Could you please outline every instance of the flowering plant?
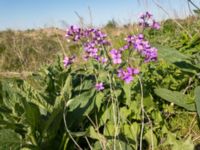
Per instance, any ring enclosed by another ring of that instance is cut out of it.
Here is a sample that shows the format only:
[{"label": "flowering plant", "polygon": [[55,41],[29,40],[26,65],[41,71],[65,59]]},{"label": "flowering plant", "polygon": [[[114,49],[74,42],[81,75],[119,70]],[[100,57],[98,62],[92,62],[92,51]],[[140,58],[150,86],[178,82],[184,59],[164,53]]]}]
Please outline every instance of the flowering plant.
[{"label": "flowering plant", "polygon": [[[174,149],[193,149],[193,145],[190,138],[182,141],[181,137],[171,132],[177,130],[173,125],[173,121],[178,122],[180,117],[185,111],[181,111],[176,118],[172,121],[168,121],[177,108],[163,101],[164,99],[190,111],[195,111],[196,108],[189,94],[184,93],[156,87],[163,87],[178,90],[186,86],[185,92],[193,88],[191,85],[191,76],[185,77],[178,68],[160,60],[157,55],[157,49],[147,41],[146,34],[140,33],[122,38],[123,43],[116,39],[118,47],[113,44],[105,33],[98,29],[83,29],[76,26],[70,26],[65,35],[69,45],[76,50],[77,47],[80,51],[80,55],[76,53],[66,56],[60,60],[60,56],[54,63],[47,67],[43,68],[29,77],[25,80],[18,79],[4,80],[0,80],[0,149],[72,149],[104,149],[102,150],[112,149],[116,150],[121,149],[162,149],[166,147]],[[159,58],[163,56],[172,61],[183,59],[189,60],[177,51],[168,49],[159,49],[163,54]],[[155,21],[151,22],[152,15],[147,12],[139,18],[143,21],[142,32],[146,27],[148,28],[157,26]],[[200,88],[199,86],[194,90],[197,100],[197,112],[199,105],[199,94]],[[192,120],[192,125],[195,121],[194,116],[188,119],[186,115],[186,120]],[[192,83],[192,85],[199,83],[199,77],[197,82]],[[184,138],[190,137],[188,133]],[[190,129],[185,132],[191,132]]]},{"label": "flowering plant", "polygon": [[[82,29],[76,26],[71,26],[67,29],[66,34],[66,38],[77,43],[80,42],[82,47],[83,51],[81,55],[83,56],[82,60],[88,61],[88,59],[90,59],[99,63],[99,65],[103,65],[105,70],[107,66],[112,67],[113,65],[113,71],[117,74],[118,72],[118,77],[122,80],[124,80],[127,84],[131,82],[133,80],[133,76],[137,75],[140,71],[139,70],[141,66],[143,63],[147,63],[153,61],[157,61],[157,50],[156,48],[151,46],[142,33],[141,33],[137,35],[130,35],[126,38],[124,39],[126,43],[119,48],[117,50],[116,48],[112,48],[112,44],[107,39],[107,35],[98,29],[90,28],[92,29]],[[152,17],[153,16],[149,13],[147,12],[141,16],[140,19],[142,19],[144,26],[142,27],[149,27],[147,20],[151,19]],[[73,59],[65,56],[64,63],[65,67],[71,64]],[[139,64],[134,64],[134,62],[126,62],[126,60],[130,58],[134,59],[138,58],[136,55],[139,55]],[[128,58],[123,58],[123,53],[125,53],[128,52],[129,54]],[[153,27],[158,26],[158,23],[153,20],[152,28]],[[127,67],[127,71],[126,71],[122,69],[126,67]],[[158,30],[158,27],[154,28]],[[133,66],[135,65],[140,65],[138,66]],[[131,54],[134,53],[134,55]],[[95,71],[98,72],[98,70]],[[122,59],[127,59],[125,60]]]},{"label": "flowering plant", "polygon": [[[122,118],[118,115],[125,115],[120,113],[120,105],[129,105],[140,104],[141,105],[138,110],[142,116],[141,120],[143,129],[144,124],[144,119],[143,92],[142,81],[143,67],[148,66],[148,63],[157,61],[157,49],[151,46],[142,33],[135,35],[128,35],[124,40],[124,44],[117,48],[113,46],[112,42],[109,41],[107,35],[103,32],[101,30],[92,28],[90,29],[83,29],[76,26],[70,26],[66,32],[66,36],[67,40],[79,44],[81,51],[81,57],[69,57],[65,56],[64,61],[64,67],[67,69],[72,68],[74,59],[76,59],[80,62],[85,62],[83,67],[88,74],[91,74],[94,78],[90,80],[91,84],[92,84],[90,93],[98,110],[97,112],[105,112],[104,107],[100,104],[108,103],[108,109],[112,115],[110,119],[108,118],[105,120],[111,123],[111,125],[114,129],[113,133],[109,133],[108,135],[112,136],[114,140],[114,147],[115,149],[117,144],[118,129],[121,130],[119,125],[117,122]],[[152,15],[147,12],[139,18],[142,19],[142,24],[140,21],[141,28],[151,27],[155,29],[159,29],[159,24],[153,20],[152,25],[149,25],[149,19],[152,19]],[[134,92],[131,90],[140,84],[141,92],[141,99],[138,104],[131,100]],[[140,148],[142,148],[142,144],[143,130],[142,128],[139,135],[137,132],[134,136],[140,136]],[[76,102],[74,99],[71,105],[76,104],[78,100],[76,98]],[[120,102],[121,97],[123,100],[125,97],[125,102]],[[104,130],[106,133],[109,127],[105,127]],[[101,143],[102,149],[107,146]],[[99,123],[99,126],[106,125],[103,123]],[[92,132],[93,128],[89,128],[89,132]],[[76,108],[69,106],[72,110]],[[107,94],[107,99],[107,103],[105,100]],[[137,80],[134,83],[134,79],[139,79]],[[77,67],[81,67],[80,63]],[[93,93],[95,89],[95,97]],[[134,147],[138,147],[137,143]],[[134,142],[138,142],[137,140]]]}]

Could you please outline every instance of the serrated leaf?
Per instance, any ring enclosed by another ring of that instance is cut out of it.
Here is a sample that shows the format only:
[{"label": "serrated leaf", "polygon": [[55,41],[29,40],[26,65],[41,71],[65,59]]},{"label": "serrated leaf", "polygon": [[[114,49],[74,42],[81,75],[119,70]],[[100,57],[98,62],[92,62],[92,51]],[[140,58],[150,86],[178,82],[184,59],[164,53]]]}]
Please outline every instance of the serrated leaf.
[{"label": "serrated leaf", "polygon": [[162,88],[158,88],[154,90],[155,94],[162,98],[163,99],[169,102],[171,102],[190,111],[196,111],[195,105],[193,101],[191,101],[191,98],[190,98],[186,95],[180,92],[175,91],[171,91],[167,89]]}]

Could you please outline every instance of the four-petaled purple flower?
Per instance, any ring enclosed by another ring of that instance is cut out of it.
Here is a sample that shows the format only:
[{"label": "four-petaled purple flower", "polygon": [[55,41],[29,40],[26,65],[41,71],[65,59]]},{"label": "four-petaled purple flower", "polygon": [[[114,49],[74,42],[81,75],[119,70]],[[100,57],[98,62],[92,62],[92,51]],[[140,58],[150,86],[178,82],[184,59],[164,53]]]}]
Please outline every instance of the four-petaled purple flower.
[{"label": "four-petaled purple flower", "polygon": [[96,83],[95,87],[97,91],[102,91],[104,88],[104,86],[102,82],[98,83]]},{"label": "four-petaled purple flower", "polygon": [[134,79],[133,76],[139,74],[139,72],[140,72],[138,68],[135,68],[127,67],[126,70],[120,69],[118,71],[118,77],[122,79],[123,80],[128,84]]},{"label": "four-petaled purple flower", "polygon": [[71,37],[73,41],[77,41],[80,40],[83,34],[83,30],[80,28],[74,25],[73,25],[69,27],[66,32],[65,37],[67,38]]},{"label": "four-petaled purple flower", "polygon": [[110,52],[111,57],[114,64],[121,64],[122,61],[121,56],[121,52],[115,49],[112,49]]},{"label": "four-petaled purple flower", "polygon": [[75,56],[69,57],[65,56],[63,61],[64,67],[66,67],[73,63],[75,58]]}]

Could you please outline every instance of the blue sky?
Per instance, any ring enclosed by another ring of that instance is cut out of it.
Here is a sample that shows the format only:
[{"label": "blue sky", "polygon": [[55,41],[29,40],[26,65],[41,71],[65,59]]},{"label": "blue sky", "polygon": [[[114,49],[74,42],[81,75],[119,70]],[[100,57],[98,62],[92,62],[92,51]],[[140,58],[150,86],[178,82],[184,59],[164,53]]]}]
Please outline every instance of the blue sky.
[{"label": "blue sky", "polygon": [[[78,24],[79,20],[75,12],[76,11],[80,16],[84,18],[85,25],[90,23],[90,15],[88,7],[90,8],[92,16],[92,22],[94,26],[100,26],[104,24],[113,18],[121,24],[136,21],[137,17],[140,13],[148,10],[154,14],[155,18],[160,19],[166,19],[167,15],[154,4],[152,0],[0,0],[0,30],[4,30],[9,28],[14,29],[19,29],[38,28],[54,26],[62,27],[66,24]],[[182,17],[189,14],[187,3],[186,4],[186,0],[154,0],[159,2],[169,13],[171,17],[177,16]],[[200,2],[197,0],[192,0],[199,5]]]}]

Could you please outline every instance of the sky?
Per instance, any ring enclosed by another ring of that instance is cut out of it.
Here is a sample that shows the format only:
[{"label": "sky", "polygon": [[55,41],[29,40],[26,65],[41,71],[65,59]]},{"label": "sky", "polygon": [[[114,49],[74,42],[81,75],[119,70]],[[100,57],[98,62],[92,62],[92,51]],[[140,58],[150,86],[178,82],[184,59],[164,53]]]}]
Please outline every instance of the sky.
[{"label": "sky", "polygon": [[[82,17],[85,24],[91,24],[91,22],[93,26],[101,26],[106,24],[109,20],[114,19],[120,24],[131,23],[137,21],[138,15],[143,12],[148,11],[152,12],[156,19],[159,20],[168,18],[168,15],[156,5],[153,1],[155,1],[165,9],[169,13],[170,17],[184,17],[190,14],[187,3],[187,0],[0,0],[0,30],[13,29],[20,29],[20,30],[36,28],[53,27],[51,26],[64,28],[66,25],[77,24],[80,22],[78,15]],[[200,6],[200,0],[192,0],[199,6]]]}]

